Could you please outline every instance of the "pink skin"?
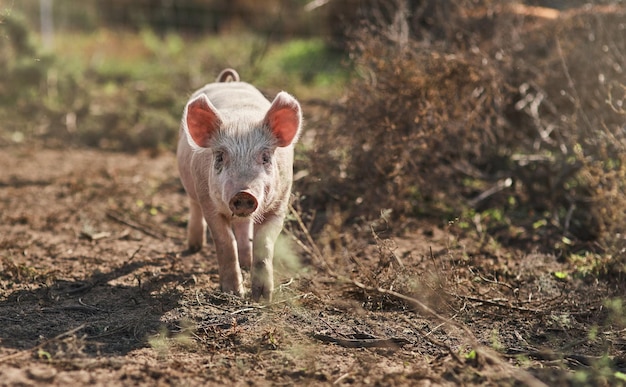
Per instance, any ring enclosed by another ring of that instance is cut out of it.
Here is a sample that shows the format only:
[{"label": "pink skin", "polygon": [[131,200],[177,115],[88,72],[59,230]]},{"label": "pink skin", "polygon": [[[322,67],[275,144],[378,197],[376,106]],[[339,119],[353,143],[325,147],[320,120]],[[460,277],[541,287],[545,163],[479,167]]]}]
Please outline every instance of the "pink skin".
[{"label": "pink skin", "polygon": [[190,211],[188,230],[188,246],[190,251],[199,251],[204,242],[206,224],[209,228],[214,241],[218,258],[221,291],[244,295],[241,268],[251,269],[252,297],[256,300],[263,298],[271,300],[273,285],[273,258],[275,241],[282,229],[291,188],[293,171],[293,147],[301,129],[301,110],[297,101],[285,92],[279,93],[271,104],[251,85],[238,81],[235,70],[225,70],[218,79],[231,79],[236,81],[209,84],[194,94],[184,110],[177,155],[181,180],[189,197]]}]

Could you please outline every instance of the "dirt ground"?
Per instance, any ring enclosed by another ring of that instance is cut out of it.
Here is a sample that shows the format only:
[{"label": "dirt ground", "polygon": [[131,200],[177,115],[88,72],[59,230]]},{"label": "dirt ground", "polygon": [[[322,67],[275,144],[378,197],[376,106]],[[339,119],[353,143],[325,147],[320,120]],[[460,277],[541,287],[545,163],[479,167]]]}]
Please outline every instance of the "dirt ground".
[{"label": "dirt ground", "polygon": [[211,242],[199,254],[183,255],[187,203],[178,179],[174,155],[123,154],[88,150],[53,150],[22,145],[0,148],[0,385],[41,385],[148,386],[161,385],[543,385],[624,384],[626,334],[620,302],[607,303],[607,299],[623,298],[623,289],[610,282],[576,275],[572,263],[553,255],[499,246],[487,238],[481,241],[455,231],[455,225],[424,221],[401,236],[362,237],[343,252],[311,258],[286,234],[286,254],[300,257],[299,265],[289,260],[277,263],[277,287],[272,304],[257,304],[218,292],[217,263]]}]

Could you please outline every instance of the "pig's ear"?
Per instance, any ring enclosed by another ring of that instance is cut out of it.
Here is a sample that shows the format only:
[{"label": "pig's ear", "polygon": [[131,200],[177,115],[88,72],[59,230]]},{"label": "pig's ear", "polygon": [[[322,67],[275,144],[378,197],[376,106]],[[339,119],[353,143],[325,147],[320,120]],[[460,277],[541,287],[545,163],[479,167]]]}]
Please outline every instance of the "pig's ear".
[{"label": "pig's ear", "polygon": [[296,141],[301,128],[302,116],[301,109],[299,104],[294,97],[285,92],[280,92],[275,98],[265,117],[264,122],[278,141],[277,144],[281,148],[289,145]]},{"label": "pig's ear", "polygon": [[211,103],[205,95],[201,95],[188,103],[185,110],[184,120],[186,131],[190,145],[194,148],[203,147],[207,147],[210,139],[216,134],[220,127],[222,121],[216,109]]}]

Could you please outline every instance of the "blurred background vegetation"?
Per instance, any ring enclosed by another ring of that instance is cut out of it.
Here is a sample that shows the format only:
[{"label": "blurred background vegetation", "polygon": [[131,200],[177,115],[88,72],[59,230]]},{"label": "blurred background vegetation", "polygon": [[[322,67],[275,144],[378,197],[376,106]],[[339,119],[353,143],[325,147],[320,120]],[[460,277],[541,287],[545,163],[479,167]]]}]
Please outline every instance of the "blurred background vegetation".
[{"label": "blurred background vegetation", "polygon": [[[2,141],[37,136],[49,146],[85,145],[124,151],[171,148],[175,142],[182,107],[191,91],[212,80],[226,66],[237,68],[245,80],[253,80],[260,87],[284,88],[296,94],[326,96],[339,91],[347,73],[340,65],[342,55],[326,44],[324,32],[312,33],[320,15],[302,10],[304,2],[282,1],[110,1],[27,0],[4,3],[1,10],[0,59],[7,70],[0,75],[3,86]],[[50,12],[46,15],[44,3],[50,3]],[[46,25],[51,25],[53,30],[46,34]]]},{"label": "blurred background vegetation", "polygon": [[182,107],[193,90],[212,80],[223,67],[236,67],[243,79],[259,86],[270,98],[282,88],[296,95],[304,105],[308,125],[296,160],[298,204],[321,243],[332,249],[346,248],[345,227],[368,231],[372,221],[381,218],[376,228],[401,232],[424,220],[443,225],[452,223],[458,232],[479,236],[485,244],[544,250],[576,262],[582,272],[623,279],[626,261],[625,132],[626,128],[626,5],[620,0],[601,1],[393,0],[189,0],[171,1],[149,0],[74,1],[64,0],[5,0],[0,6],[0,148],[22,143],[58,148],[86,146],[125,152],[147,151],[154,154],[174,149]]}]

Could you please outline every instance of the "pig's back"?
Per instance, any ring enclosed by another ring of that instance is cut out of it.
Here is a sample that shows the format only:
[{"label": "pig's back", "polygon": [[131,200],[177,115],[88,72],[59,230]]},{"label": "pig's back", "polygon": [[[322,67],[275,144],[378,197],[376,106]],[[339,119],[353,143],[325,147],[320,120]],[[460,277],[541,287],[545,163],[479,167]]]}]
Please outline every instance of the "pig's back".
[{"label": "pig's back", "polygon": [[259,112],[265,112],[270,108],[270,103],[263,95],[260,91],[253,86],[245,82],[222,82],[220,83],[211,83],[206,85],[194,93],[191,98],[191,100],[204,93],[214,106],[221,112],[225,113],[234,110],[238,111],[245,110],[255,110]]}]

